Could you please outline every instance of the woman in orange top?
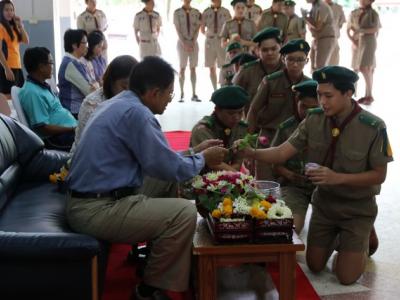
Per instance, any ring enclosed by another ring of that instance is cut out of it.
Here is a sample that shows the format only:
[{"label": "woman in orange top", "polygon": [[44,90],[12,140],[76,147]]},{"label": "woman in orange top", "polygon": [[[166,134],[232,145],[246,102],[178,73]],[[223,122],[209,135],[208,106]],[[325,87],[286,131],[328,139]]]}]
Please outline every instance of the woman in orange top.
[{"label": "woman in orange top", "polygon": [[20,42],[28,44],[29,38],[23,26],[21,18],[15,15],[14,4],[9,0],[2,0],[0,3],[0,40],[1,44],[0,59],[0,92],[9,98],[11,87],[14,85],[22,87],[24,80],[21,68],[21,63],[19,46]]}]

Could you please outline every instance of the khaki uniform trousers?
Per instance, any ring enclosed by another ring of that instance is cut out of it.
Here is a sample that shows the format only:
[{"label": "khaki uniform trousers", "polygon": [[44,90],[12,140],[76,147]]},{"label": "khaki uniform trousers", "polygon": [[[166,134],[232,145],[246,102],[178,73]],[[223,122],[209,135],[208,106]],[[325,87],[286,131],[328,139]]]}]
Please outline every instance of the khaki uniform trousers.
[{"label": "khaki uniform trousers", "polygon": [[140,54],[141,59],[142,59],[147,56],[161,56],[161,51],[160,46],[157,40],[155,39],[152,39],[148,40],[140,40],[139,46]]},{"label": "khaki uniform trousers", "polygon": [[158,180],[146,178],[142,188],[138,190],[138,194],[125,197],[118,200],[110,198],[74,198],[68,197],[67,210],[67,216],[69,224],[75,231],[83,233],[114,243],[124,243],[131,244],[144,241],[152,241],[152,248],[144,274],[143,282],[161,289],[176,291],[184,291],[188,289],[191,260],[191,248],[197,220],[197,211],[195,205],[186,199],[174,198],[156,198],[172,192],[177,186]]},{"label": "khaki uniform trousers", "polygon": [[313,39],[311,48],[310,55],[312,66],[312,70],[316,70],[325,66],[329,65],[330,60],[333,52],[336,47],[336,45],[337,41],[335,37],[322,37],[324,38],[317,39]]}]

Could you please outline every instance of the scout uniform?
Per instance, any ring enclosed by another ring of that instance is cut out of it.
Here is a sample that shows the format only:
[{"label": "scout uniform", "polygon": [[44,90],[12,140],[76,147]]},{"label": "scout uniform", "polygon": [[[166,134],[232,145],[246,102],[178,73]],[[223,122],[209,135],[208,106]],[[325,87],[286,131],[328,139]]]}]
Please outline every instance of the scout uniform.
[{"label": "scout uniform", "polygon": [[101,10],[96,9],[94,13],[92,13],[87,10],[86,10],[79,15],[77,19],[77,28],[85,30],[89,35],[92,31],[97,30],[104,32],[107,28],[108,26],[106,17],[105,13]]},{"label": "scout uniform", "polygon": [[[275,27],[281,30],[281,36],[284,41],[287,35],[288,19],[286,15],[281,12],[274,12],[271,6],[270,8],[266,9],[262,14],[257,25],[257,30],[259,31],[269,27]],[[280,0],[278,1],[282,1],[284,0]]]},{"label": "scout uniform", "polygon": [[[215,113],[210,116],[206,116],[196,124],[192,130],[190,141],[190,146],[193,147],[208,139],[219,139],[223,141],[225,148],[231,148],[236,140],[244,138],[247,133],[247,125],[244,121],[240,121],[235,127],[231,128],[226,127],[221,121],[219,121]],[[216,106],[222,109],[239,109],[245,106],[249,98],[246,91],[240,87],[236,86],[227,86],[219,89],[214,92],[210,100],[215,103]],[[228,155],[224,162],[230,165],[234,164],[241,165],[242,159],[241,159],[232,155]]]},{"label": "scout uniform", "polygon": [[[270,70],[266,69],[260,58],[258,60],[250,62],[244,65],[237,74],[233,77],[233,83],[240,86],[246,90],[249,94],[250,100],[249,104],[245,107],[245,113],[247,113],[250,106],[251,102],[257,91],[257,89],[262,79],[267,75],[275,72],[279,70],[283,69],[284,66],[281,59],[275,68]],[[264,40],[269,39],[275,39],[280,42],[280,33],[279,29],[275,28],[268,28],[257,33],[253,40],[255,42],[259,44]]]},{"label": "scout uniform", "polygon": [[[196,9],[191,7],[191,8],[187,10],[182,7],[174,11],[174,24],[176,28],[178,35],[179,39],[177,44],[177,48],[179,56],[180,68],[183,69],[187,66],[188,59],[190,64],[190,68],[195,68],[198,64],[198,55],[199,49],[197,41],[199,29],[201,24],[201,13]],[[187,51],[184,47],[184,43],[190,44],[194,47],[192,51]]]},{"label": "scout uniform", "polygon": [[240,53],[231,59],[230,64],[235,65],[242,66],[248,63],[259,59],[255,56],[248,53]]},{"label": "scout uniform", "polygon": [[[377,34],[362,34],[364,35],[355,34],[354,38],[358,42],[356,47],[353,46],[352,67],[354,70],[358,70],[362,67],[375,67],[376,63],[375,58],[375,53],[377,45]],[[348,27],[349,28],[356,32],[362,29],[380,28],[381,26],[380,19],[378,14],[371,6],[366,8],[358,8],[352,11],[349,18]]]},{"label": "scout uniform", "polygon": [[[232,84],[232,80],[234,76],[235,72],[234,67],[230,62],[233,53],[237,52],[238,53],[242,52],[242,47],[240,43],[238,42],[233,42],[228,45],[225,49],[226,54],[228,61],[227,63],[223,65],[220,71],[220,77],[219,81],[222,87],[223,86],[230,85]],[[234,54],[233,57],[235,56]]]},{"label": "scout uniform", "polygon": [[[304,38],[306,33],[305,23],[304,19],[300,17],[295,14],[291,15],[293,16],[288,17],[288,23],[286,41],[291,41],[289,40]],[[286,0],[284,3],[285,6],[295,6],[296,4],[294,1],[290,0]]]},{"label": "scout uniform", "polygon": [[[278,127],[281,123],[290,117],[297,114],[297,104],[295,99],[295,95],[292,89],[292,85],[296,83],[289,80],[286,69],[271,74],[264,77],[259,86],[257,92],[252,101],[247,118],[250,128],[260,129],[260,136],[265,136],[271,142]],[[298,51],[303,51],[308,54],[310,47],[306,41],[302,40],[292,40],[280,49],[282,55]],[[256,175],[257,179],[272,179],[272,172],[270,164],[256,161]],[[298,83],[310,79],[307,76],[303,75]]]},{"label": "scout uniform", "polygon": [[[220,38],[222,38],[232,40],[232,36],[236,34],[238,34],[242,40],[250,41],[256,33],[256,26],[254,22],[252,20],[244,18],[240,20],[235,18],[232,18],[234,19],[228,21],[224,24],[220,33]],[[248,51],[247,47],[245,47],[245,51]]]},{"label": "scout uniform", "polygon": [[245,16],[249,19],[255,22],[257,22],[260,17],[262,13],[262,9],[259,5],[255,4],[251,6],[247,5]]},{"label": "scout uniform", "polygon": [[334,49],[335,49],[337,41],[335,36],[336,34],[334,23],[333,14],[328,4],[327,4],[321,0],[314,0],[316,1],[312,4],[312,8],[310,12],[310,18],[312,19],[313,23],[318,25],[322,24],[321,30],[317,31],[311,30],[313,38],[310,56],[312,66],[312,70],[318,69],[328,65]]},{"label": "scout uniform", "polygon": [[202,25],[206,27],[205,54],[205,67],[214,67],[216,61],[219,68],[224,64],[225,58],[225,53],[223,48],[221,45],[221,41],[219,35],[222,29],[223,24],[227,21],[231,19],[231,16],[229,10],[223,7],[215,7],[211,6],[204,11],[202,15]]},{"label": "scout uniform", "polygon": [[139,32],[139,43],[140,55],[141,59],[147,56],[161,56],[161,51],[160,46],[158,42],[158,37],[160,29],[162,22],[161,17],[158,12],[153,11],[149,12],[144,9],[142,11],[138,12],[135,16],[133,25],[135,32]]},{"label": "scout uniform", "polygon": [[[340,36],[340,32],[341,28],[346,21],[345,15],[344,14],[343,7],[337,3],[331,2],[332,3],[327,3],[330,7],[333,13],[334,22],[335,36],[337,41],[339,40]],[[330,65],[338,65],[340,60],[340,55],[339,57],[340,50],[339,43],[337,42],[332,54],[329,64]]]},{"label": "scout uniform", "polygon": [[[335,172],[353,174],[365,172],[375,167],[384,166],[389,162],[393,160],[389,141],[387,136],[385,123],[379,118],[371,113],[363,109],[353,100],[353,111],[342,120],[332,117],[326,117],[321,109],[316,109],[306,117],[288,141],[293,146],[300,151],[307,147],[308,161],[329,167]],[[342,185],[318,185],[312,198],[313,211],[310,222],[307,245],[315,247],[330,248],[338,234],[340,238],[339,251],[347,251],[362,252],[368,249],[369,236],[377,213],[377,208],[375,197],[380,191],[380,185],[372,185],[359,187]],[[352,84],[353,88],[358,78],[357,74],[345,68],[337,66],[331,66],[320,69],[313,73],[313,78],[320,83]]]},{"label": "scout uniform", "polygon": [[[292,182],[286,179],[284,179],[281,185],[281,191],[282,197],[285,202],[290,208],[294,214],[300,215],[304,219],[309,205],[311,202],[311,197],[315,186],[310,181],[296,182]],[[301,121],[297,115],[291,117],[279,125],[275,136],[271,144],[271,147],[278,146],[287,140],[297,128]],[[305,148],[304,150],[291,157],[284,165],[285,168],[297,174],[304,176],[305,166],[307,162],[307,152]],[[299,93],[300,95],[310,97],[317,98],[316,87],[317,89],[317,82],[313,80],[307,80],[293,86],[293,90]]]}]

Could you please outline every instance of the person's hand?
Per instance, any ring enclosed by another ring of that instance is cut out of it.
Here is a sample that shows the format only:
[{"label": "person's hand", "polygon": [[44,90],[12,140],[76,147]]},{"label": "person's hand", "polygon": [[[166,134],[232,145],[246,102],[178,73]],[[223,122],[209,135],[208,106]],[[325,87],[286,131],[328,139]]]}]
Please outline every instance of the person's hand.
[{"label": "person's hand", "polygon": [[184,42],[184,43],[183,45],[186,52],[192,52],[194,49],[194,47],[192,43],[190,42]]},{"label": "person's hand", "polygon": [[13,18],[16,25],[18,29],[21,29],[22,25],[22,19],[18,16],[14,16],[14,18]]},{"label": "person's hand", "polygon": [[292,183],[299,184],[303,184],[307,182],[308,178],[307,176],[304,176],[291,171],[290,171],[284,176]]},{"label": "person's hand", "polygon": [[12,81],[13,82],[15,81],[15,77],[14,74],[11,69],[7,66],[5,69],[5,76],[8,81]]},{"label": "person's hand", "polygon": [[201,152],[208,148],[216,146],[223,147],[223,143],[222,140],[216,139],[209,139],[202,142],[194,147],[193,148],[194,152],[197,153]]},{"label": "person's hand", "polygon": [[241,38],[239,34],[232,34],[231,38],[233,41],[240,42],[241,40]]},{"label": "person's hand", "polygon": [[224,148],[214,146],[216,147],[211,147],[206,149],[202,152],[204,156],[205,162],[208,167],[217,165],[223,162],[225,155],[229,154],[228,153],[228,150]]},{"label": "person's hand", "polygon": [[239,157],[240,158],[250,158],[254,155],[255,149],[248,145],[247,146],[243,148],[241,145],[243,145],[243,139],[240,139],[235,141],[232,147],[233,153]]},{"label": "person's hand", "polygon": [[318,185],[336,185],[341,184],[340,179],[340,175],[332,170],[326,167],[320,166],[319,168],[306,170],[305,175],[310,179],[313,184]]}]

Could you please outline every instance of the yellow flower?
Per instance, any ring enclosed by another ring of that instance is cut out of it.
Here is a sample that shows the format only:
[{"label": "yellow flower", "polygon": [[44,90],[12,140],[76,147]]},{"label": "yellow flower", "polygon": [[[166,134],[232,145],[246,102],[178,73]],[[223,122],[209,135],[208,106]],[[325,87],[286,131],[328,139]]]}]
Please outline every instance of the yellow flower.
[{"label": "yellow flower", "polygon": [[218,209],[214,209],[212,212],[212,217],[219,219],[220,218],[222,214],[220,210]]},{"label": "yellow flower", "polygon": [[253,206],[250,210],[250,212],[249,212],[252,217],[258,219],[265,219],[267,218],[267,214],[262,210],[255,206]]},{"label": "yellow flower", "polygon": [[271,208],[272,204],[269,202],[265,200],[262,200],[260,203],[260,205],[264,207],[265,210],[269,210]]},{"label": "yellow flower", "polygon": [[233,207],[229,205],[225,205],[223,208],[223,212],[224,216],[229,217],[232,215],[233,211]]},{"label": "yellow flower", "polygon": [[267,219],[267,215],[264,211],[260,210],[259,210],[256,216],[257,219]]},{"label": "yellow flower", "polygon": [[223,206],[232,206],[233,204],[233,202],[231,198],[229,197],[224,197],[223,200]]},{"label": "yellow flower", "polygon": [[55,184],[56,182],[57,184],[58,178],[57,173],[52,173],[54,174],[49,175],[49,180],[50,182]]}]

